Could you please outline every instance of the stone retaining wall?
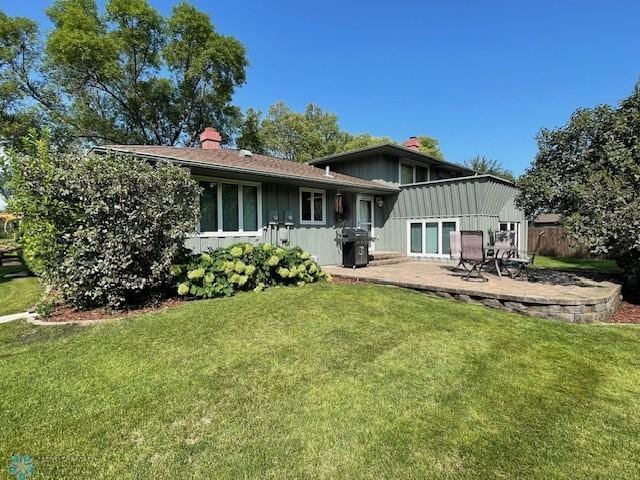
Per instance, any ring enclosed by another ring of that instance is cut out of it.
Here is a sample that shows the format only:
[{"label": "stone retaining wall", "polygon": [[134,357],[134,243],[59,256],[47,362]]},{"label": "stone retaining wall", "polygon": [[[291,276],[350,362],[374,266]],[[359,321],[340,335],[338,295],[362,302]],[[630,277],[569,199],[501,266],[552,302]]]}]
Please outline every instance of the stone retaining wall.
[{"label": "stone retaining wall", "polygon": [[606,294],[581,298],[559,295],[558,298],[537,296],[533,296],[524,292],[517,294],[512,293],[482,292],[470,289],[469,286],[452,287],[439,285],[432,285],[409,281],[397,281],[378,276],[361,274],[352,272],[342,275],[335,271],[331,274],[336,278],[344,278],[353,281],[390,285],[417,290],[431,295],[504,310],[541,318],[553,318],[575,323],[607,322],[621,303],[621,286],[607,283]]},{"label": "stone retaining wall", "polygon": [[587,304],[580,304],[568,305],[549,303],[539,303],[510,301],[462,294],[454,294],[444,291],[428,291],[424,292],[434,296],[453,299],[474,304],[479,304],[489,307],[541,318],[553,318],[575,323],[607,322],[621,303],[620,287],[614,293],[598,302]]}]

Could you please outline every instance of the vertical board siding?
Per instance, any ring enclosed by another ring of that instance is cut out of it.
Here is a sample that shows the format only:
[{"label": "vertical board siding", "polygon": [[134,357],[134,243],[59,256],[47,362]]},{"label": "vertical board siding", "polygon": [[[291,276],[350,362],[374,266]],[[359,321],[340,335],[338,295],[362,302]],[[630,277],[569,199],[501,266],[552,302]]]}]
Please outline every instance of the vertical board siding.
[{"label": "vertical board siding", "polygon": [[[355,194],[350,192],[342,193],[346,212],[344,224],[337,225],[334,209],[335,190],[326,190],[325,204],[326,214],[326,225],[300,225],[299,198],[299,187],[295,185],[276,183],[262,183],[262,215],[263,223],[260,227],[263,231],[263,235],[255,237],[246,236],[239,232],[236,236],[214,237],[192,237],[187,240],[186,246],[196,253],[227,246],[240,242],[259,243],[268,242],[280,245],[285,245],[280,238],[289,236],[286,245],[299,246],[318,258],[319,263],[323,265],[336,264],[340,263],[342,257],[340,244],[336,242],[336,237],[341,234],[343,226],[352,226],[355,222]],[[282,223],[286,211],[291,211],[294,218],[294,225],[287,229],[281,225],[277,230],[269,227],[269,212],[276,210]],[[379,219],[380,226],[385,219]]]},{"label": "vertical board siding", "polygon": [[383,226],[376,230],[376,249],[407,252],[406,224],[409,219],[442,218],[458,218],[461,230],[480,230],[484,232],[487,240],[489,231],[498,229],[500,221],[520,222],[521,234],[521,241],[526,244],[527,232],[527,223],[523,212],[516,207],[514,201],[518,191],[515,187],[500,183],[485,177],[448,182],[428,183],[403,187],[398,196],[385,196],[384,214],[387,219]]},{"label": "vertical board siding", "polygon": [[[413,218],[457,218],[461,229],[489,231],[498,229],[500,221],[520,222],[522,241],[526,245],[527,233],[527,223],[523,212],[515,206],[514,201],[517,191],[514,187],[483,177],[446,182],[428,183],[402,187],[400,193],[384,195],[382,209],[374,201],[375,249],[406,252],[406,242],[407,220]],[[293,212],[294,224],[286,232],[288,245],[299,246],[317,257],[322,265],[341,264],[341,244],[335,240],[341,236],[343,227],[356,227],[356,192],[342,192],[345,211],[342,221],[337,220],[334,210],[335,190],[326,190],[326,225],[300,225],[299,198],[299,187],[291,184],[264,182],[262,186],[262,202],[263,236],[254,237],[243,235],[223,237],[194,237],[187,240],[187,246],[196,252],[228,246],[240,242],[260,243],[267,242],[282,245],[281,232],[268,227],[269,212],[276,210],[283,222],[285,211]],[[358,162],[337,164],[335,170],[368,179],[397,178],[397,162],[381,156],[372,162]]]},{"label": "vertical board siding", "polygon": [[337,172],[368,180],[372,180],[381,181],[387,184],[394,185],[398,185],[399,177],[399,165],[398,160],[393,158],[382,155],[378,155],[369,158],[340,163],[340,161],[330,166],[331,169]]}]

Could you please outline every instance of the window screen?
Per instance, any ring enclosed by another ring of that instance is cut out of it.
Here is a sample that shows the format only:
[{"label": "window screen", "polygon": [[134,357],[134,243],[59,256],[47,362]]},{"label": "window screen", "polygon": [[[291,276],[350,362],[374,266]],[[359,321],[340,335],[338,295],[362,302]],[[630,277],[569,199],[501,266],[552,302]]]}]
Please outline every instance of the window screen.
[{"label": "window screen", "polygon": [[416,168],[416,182],[424,182],[428,181],[427,174],[427,168],[418,166]]},{"label": "window screen", "polygon": [[402,164],[401,167],[401,176],[400,183],[402,184],[406,184],[413,183],[413,167],[410,165],[406,165]]},{"label": "window screen", "polygon": [[323,202],[323,194],[319,192],[313,192],[313,220],[319,222],[323,220],[323,211],[324,207]]},{"label": "window screen", "polygon": [[301,191],[301,221],[312,221],[311,212],[312,193],[307,191]]},{"label": "window screen", "polygon": [[422,253],[422,223],[410,223],[410,247],[412,253]]},{"label": "window screen", "polygon": [[243,185],[243,231],[258,231],[258,208],[257,187],[253,186]]},{"label": "window screen", "polygon": [[456,222],[442,222],[442,249],[443,249],[442,253],[448,255],[451,253],[450,238],[450,233],[456,231]]},{"label": "window screen", "polygon": [[217,221],[217,184],[210,182],[200,182],[200,186],[203,190],[200,196],[200,232],[212,232],[218,230]]},{"label": "window screen", "polygon": [[239,231],[239,226],[238,184],[222,184],[222,202],[223,224],[223,231]]},{"label": "window screen", "polygon": [[426,223],[426,253],[431,254],[438,254],[438,223]]}]

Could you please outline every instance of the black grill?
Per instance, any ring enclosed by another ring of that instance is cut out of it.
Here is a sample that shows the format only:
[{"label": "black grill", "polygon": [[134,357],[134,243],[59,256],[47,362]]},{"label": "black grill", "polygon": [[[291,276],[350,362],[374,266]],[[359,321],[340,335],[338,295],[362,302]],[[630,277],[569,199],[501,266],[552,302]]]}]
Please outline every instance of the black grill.
[{"label": "black grill", "polygon": [[353,268],[367,266],[369,259],[369,255],[368,250],[369,246],[369,242],[373,240],[366,230],[360,229],[345,229],[341,239],[343,250],[343,267],[349,267]]}]

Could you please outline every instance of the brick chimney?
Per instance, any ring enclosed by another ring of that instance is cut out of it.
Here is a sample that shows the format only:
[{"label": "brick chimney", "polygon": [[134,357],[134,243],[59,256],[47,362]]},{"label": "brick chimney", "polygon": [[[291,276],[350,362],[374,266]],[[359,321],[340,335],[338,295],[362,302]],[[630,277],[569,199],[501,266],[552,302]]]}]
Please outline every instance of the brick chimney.
[{"label": "brick chimney", "polygon": [[200,135],[200,141],[202,149],[220,149],[221,140],[221,136],[219,132],[215,129],[211,127],[207,127]]},{"label": "brick chimney", "polygon": [[412,136],[403,143],[403,145],[407,148],[409,148],[417,151],[421,148],[421,143],[416,136]]}]

